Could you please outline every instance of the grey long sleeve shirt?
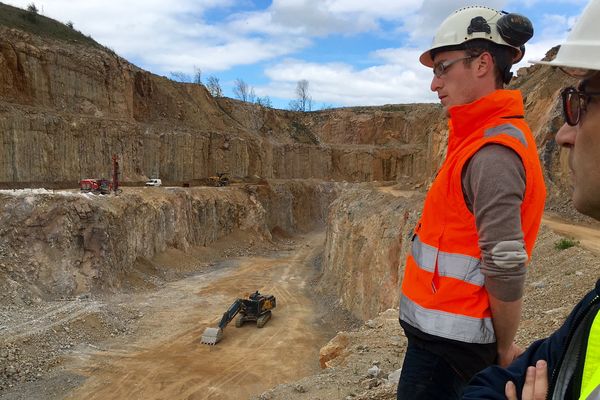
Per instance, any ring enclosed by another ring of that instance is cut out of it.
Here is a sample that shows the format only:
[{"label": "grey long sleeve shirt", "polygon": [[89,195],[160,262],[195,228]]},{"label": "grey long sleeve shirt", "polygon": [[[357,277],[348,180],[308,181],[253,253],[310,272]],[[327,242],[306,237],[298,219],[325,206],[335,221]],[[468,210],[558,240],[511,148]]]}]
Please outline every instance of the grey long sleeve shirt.
[{"label": "grey long sleeve shirt", "polygon": [[491,144],[483,147],[467,162],[462,172],[462,180],[463,194],[468,208],[474,215],[479,236],[479,244],[482,260],[481,271],[485,277],[485,286],[490,294],[502,301],[514,301],[522,298],[526,273],[525,264],[528,258],[524,245],[524,236],[521,226],[521,205],[523,201],[526,184],[525,170],[521,159],[512,149],[498,144]]}]

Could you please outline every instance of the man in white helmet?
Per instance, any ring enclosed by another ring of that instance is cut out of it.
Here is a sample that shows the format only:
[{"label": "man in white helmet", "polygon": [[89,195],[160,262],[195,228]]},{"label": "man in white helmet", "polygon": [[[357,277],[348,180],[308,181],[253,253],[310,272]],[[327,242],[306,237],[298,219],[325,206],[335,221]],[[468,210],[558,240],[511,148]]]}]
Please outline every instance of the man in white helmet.
[{"label": "man in white helmet", "polygon": [[[465,392],[464,399],[565,399],[600,400],[600,286],[599,279],[594,288],[578,304],[562,326],[548,338],[533,343],[526,352],[507,368],[491,367],[476,375]],[[600,16],[600,0],[591,0],[552,62],[538,61],[533,63],[555,66],[572,76],[580,78],[579,87],[568,87],[562,90],[561,95],[565,123],[556,135],[557,143],[569,150],[569,164],[573,178],[573,204],[581,212],[600,221],[600,26],[597,21]]]},{"label": "man in white helmet", "polygon": [[520,92],[502,89],[511,79],[511,66],[523,57],[524,44],[534,33],[528,18],[483,7],[465,7],[451,14],[438,29],[431,48],[420,56],[421,63],[433,69],[432,91],[436,91],[449,119],[448,153],[426,197],[422,214],[413,234],[411,252],[406,261],[400,308],[400,322],[409,341],[397,390],[397,399],[459,399],[467,382],[478,371],[494,363],[506,366],[522,351],[513,342],[520,318],[526,265],[537,235],[545,201],[545,186],[534,139],[524,119],[524,110]]}]

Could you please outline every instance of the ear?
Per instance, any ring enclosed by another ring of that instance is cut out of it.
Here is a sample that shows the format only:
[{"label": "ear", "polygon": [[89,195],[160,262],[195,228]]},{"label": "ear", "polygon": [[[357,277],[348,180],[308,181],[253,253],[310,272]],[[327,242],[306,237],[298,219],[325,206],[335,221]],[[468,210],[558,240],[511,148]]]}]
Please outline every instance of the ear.
[{"label": "ear", "polygon": [[477,77],[482,77],[489,73],[493,75],[494,73],[494,62],[493,58],[489,52],[483,52],[474,63],[474,71]]}]

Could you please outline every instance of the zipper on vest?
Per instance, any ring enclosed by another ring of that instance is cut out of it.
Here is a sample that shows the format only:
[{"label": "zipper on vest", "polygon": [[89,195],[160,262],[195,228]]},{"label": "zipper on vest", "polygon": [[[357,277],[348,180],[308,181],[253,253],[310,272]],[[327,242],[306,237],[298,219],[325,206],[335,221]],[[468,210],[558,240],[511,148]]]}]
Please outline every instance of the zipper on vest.
[{"label": "zipper on vest", "polygon": [[511,116],[504,116],[500,118],[504,119],[524,119],[524,115],[515,115]]},{"label": "zipper on vest", "polygon": [[566,355],[566,351],[568,348],[575,332],[584,318],[585,318],[590,309],[597,303],[600,301],[600,296],[596,295],[588,304],[577,316],[569,331],[563,350],[558,363],[552,372],[552,377],[548,389],[547,393],[546,400],[552,400],[552,396],[557,383],[557,376],[560,369],[564,361]]},{"label": "zipper on vest", "polygon": [[411,241],[414,241],[421,227],[421,222],[419,222],[415,228],[413,230],[411,235],[409,236]]}]

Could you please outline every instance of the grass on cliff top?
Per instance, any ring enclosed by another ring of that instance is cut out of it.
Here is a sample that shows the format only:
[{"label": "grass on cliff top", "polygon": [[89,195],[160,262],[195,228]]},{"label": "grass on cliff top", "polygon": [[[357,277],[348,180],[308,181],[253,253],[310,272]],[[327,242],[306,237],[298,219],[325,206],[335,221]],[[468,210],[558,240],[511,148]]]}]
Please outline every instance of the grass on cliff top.
[{"label": "grass on cliff top", "polygon": [[0,2],[0,25],[6,26],[10,28],[14,28],[44,37],[56,39],[64,41],[80,43],[100,48],[104,48],[90,37],[84,35],[80,32],[62,23],[39,14],[33,14],[26,10],[14,7]]}]

